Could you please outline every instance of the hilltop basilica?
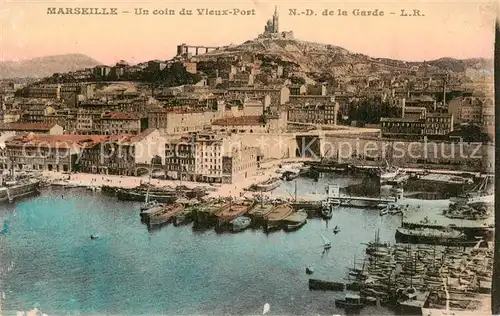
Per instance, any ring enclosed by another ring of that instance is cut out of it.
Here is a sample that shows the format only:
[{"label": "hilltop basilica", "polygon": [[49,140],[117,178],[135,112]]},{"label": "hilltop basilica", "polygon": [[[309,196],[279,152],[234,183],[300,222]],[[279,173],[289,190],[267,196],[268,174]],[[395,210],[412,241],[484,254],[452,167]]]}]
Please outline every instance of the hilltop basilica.
[{"label": "hilltop basilica", "polygon": [[271,20],[270,18],[265,26],[264,33],[261,34],[257,37],[260,39],[294,39],[293,32],[294,31],[287,31],[279,32],[279,16],[277,11],[277,7],[276,5],[275,10]]}]

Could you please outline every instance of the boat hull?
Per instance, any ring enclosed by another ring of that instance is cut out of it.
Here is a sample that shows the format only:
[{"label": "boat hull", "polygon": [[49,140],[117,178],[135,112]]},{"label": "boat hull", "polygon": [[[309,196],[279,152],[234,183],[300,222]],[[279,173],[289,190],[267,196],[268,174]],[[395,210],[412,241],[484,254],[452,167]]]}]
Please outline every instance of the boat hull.
[{"label": "boat hull", "polygon": [[303,227],[307,222],[307,220],[304,220],[303,222],[291,224],[284,224],[283,229],[284,231],[289,232],[296,231]]},{"label": "boat hull", "polygon": [[156,226],[165,225],[169,223],[174,221],[176,214],[177,214],[183,211],[183,207],[179,205],[177,206],[173,206],[170,208],[166,207],[168,208],[162,212],[164,213],[157,213],[147,217],[146,221],[149,227],[150,226]]},{"label": "boat hull", "polygon": [[397,229],[395,236],[396,242],[404,243],[423,244],[431,244],[449,246],[474,246],[478,241],[468,241],[464,238],[443,237],[435,236],[431,236],[413,235],[405,234],[398,230]]},{"label": "boat hull", "polygon": [[20,199],[31,196],[38,195],[40,192],[39,187],[40,189],[40,182],[36,181],[34,182],[18,184],[12,186],[4,187],[0,188],[0,203],[6,203],[13,202]]},{"label": "boat hull", "polygon": [[[128,201],[138,201],[143,202],[146,198],[146,192],[137,192],[120,189],[115,192],[117,192],[117,196],[119,200]],[[149,193],[149,201],[155,201],[159,203],[173,203],[178,197],[174,194],[153,194]]]},{"label": "boat hull", "polygon": [[344,308],[345,310],[354,311],[359,311],[365,306],[361,303],[357,303],[359,304],[354,303],[350,303],[345,301],[346,300],[335,300],[335,306],[338,308]]},{"label": "boat hull", "polygon": [[269,184],[263,184],[255,185],[255,191],[262,192],[268,192],[273,190],[279,187],[280,183],[281,182],[277,181]]}]

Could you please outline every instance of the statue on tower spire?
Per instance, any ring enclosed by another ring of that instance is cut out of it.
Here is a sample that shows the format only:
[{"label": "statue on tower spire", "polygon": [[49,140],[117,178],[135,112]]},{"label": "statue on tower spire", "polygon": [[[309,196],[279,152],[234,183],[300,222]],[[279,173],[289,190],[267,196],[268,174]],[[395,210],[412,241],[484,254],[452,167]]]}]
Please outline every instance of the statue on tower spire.
[{"label": "statue on tower spire", "polygon": [[275,6],[275,9],[272,20],[273,22],[273,28],[272,33],[279,33],[279,17],[277,9],[277,6]]}]

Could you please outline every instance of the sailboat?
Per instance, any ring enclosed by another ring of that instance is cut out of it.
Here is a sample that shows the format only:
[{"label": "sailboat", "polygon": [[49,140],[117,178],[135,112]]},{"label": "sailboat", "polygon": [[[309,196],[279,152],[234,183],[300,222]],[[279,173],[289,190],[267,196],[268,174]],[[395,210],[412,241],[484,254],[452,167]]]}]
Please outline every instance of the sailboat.
[{"label": "sailboat", "polygon": [[270,304],[268,303],[267,302],[264,306],[262,315],[263,315],[267,314],[270,310]]},{"label": "sailboat", "polygon": [[385,160],[386,164],[386,167],[381,169],[380,172],[379,179],[380,177],[380,183],[383,184],[393,180],[397,178],[400,174],[401,173],[399,168],[395,167],[391,167],[387,161],[388,160]]},{"label": "sailboat", "polygon": [[336,234],[340,232],[340,228],[338,226],[334,226],[336,227],[333,229],[334,234]]},{"label": "sailboat", "polygon": [[324,249],[330,249],[331,247],[331,243],[325,236],[321,235],[321,236],[323,240],[324,246],[323,244]]}]

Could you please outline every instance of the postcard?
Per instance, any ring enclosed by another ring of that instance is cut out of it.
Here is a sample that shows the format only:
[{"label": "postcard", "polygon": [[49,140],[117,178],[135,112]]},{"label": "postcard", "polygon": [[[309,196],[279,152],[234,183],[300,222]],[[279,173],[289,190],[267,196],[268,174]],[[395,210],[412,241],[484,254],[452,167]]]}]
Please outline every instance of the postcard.
[{"label": "postcard", "polygon": [[3,0],[0,11],[0,315],[491,315],[495,310],[494,243],[495,121],[494,56],[496,3],[484,1],[295,1],[23,0]]}]

